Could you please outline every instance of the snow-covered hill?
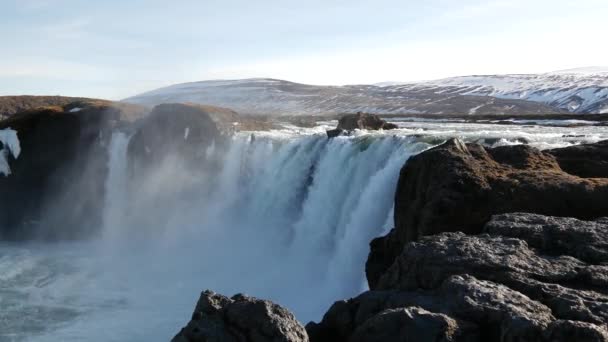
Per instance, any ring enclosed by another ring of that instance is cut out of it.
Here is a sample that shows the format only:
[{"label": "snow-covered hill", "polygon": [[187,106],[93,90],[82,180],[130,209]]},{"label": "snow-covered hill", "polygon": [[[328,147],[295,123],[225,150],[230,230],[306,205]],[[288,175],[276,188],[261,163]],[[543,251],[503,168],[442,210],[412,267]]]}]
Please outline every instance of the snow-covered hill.
[{"label": "snow-covered hill", "polygon": [[390,88],[396,91],[433,91],[439,93],[488,96],[505,99],[517,99],[543,103],[548,105],[575,113],[608,113],[608,68],[596,67],[572,69],[542,74],[522,74],[500,75],[472,76],[457,77],[425,82],[398,85]]},{"label": "snow-covered hill", "polygon": [[427,114],[546,114],[561,112],[586,113],[608,113],[608,70],[597,69],[571,70],[545,74],[523,75],[500,75],[455,77],[441,80],[401,84],[326,86],[309,85],[274,79],[252,79],[207,81],[179,84],[155,90],[129,98],[124,101],[151,106],[162,103],[177,102],[189,102],[214,105],[231,108],[243,114],[320,114],[354,112],[359,111],[388,114],[422,113]]}]

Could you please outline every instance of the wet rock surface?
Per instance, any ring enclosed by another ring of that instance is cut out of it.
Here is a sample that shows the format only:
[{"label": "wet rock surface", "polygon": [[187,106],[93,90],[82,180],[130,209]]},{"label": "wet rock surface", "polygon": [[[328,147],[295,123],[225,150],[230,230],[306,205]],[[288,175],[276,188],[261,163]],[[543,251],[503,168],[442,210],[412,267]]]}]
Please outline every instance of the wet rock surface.
[{"label": "wet rock surface", "polygon": [[176,342],[228,342],[232,341],[247,342],[305,342],[309,340],[304,328],[289,311],[271,302],[239,294],[229,298],[210,291],[204,291],[201,295],[193,314],[192,319],[171,341]]}]

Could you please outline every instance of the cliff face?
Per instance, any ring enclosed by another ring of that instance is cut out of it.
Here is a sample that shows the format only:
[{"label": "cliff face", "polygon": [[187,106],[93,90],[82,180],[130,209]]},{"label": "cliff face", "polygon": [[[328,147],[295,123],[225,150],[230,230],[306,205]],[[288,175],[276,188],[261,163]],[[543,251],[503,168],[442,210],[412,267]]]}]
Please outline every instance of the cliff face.
[{"label": "cliff face", "polygon": [[[391,265],[406,243],[417,240],[423,236],[446,232],[460,231],[470,234],[480,233],[485,223],[495,214],[524,211],[542,214],[590,219],[608,215],[608,178],[584,178],[564,171],[559,164],[570,163],[576,154],[579,161],[588,160],[591,164],[598,152],[608,150],[605,143],[578,148],[579,153],[569,152],[557,150],[546,153],[527,146],[508,146],[489,149],[477,144],[465,144],[458,140],[450,140],[444,144],[411,158],[401,170],[395,197],[395,227],[387,236],[372,240],[366,271],[370,288],[375,288],[381,275]],[[581,176],[600,175],[587,170]],[[588,167],[601,173],[601,167]],[[555,155],[564,155],[556,160]],[[592,148],[596,152],[587,152]]]},{"label": "cliff face", "polygon": [[191,157],[190,162],[199,162],[206,148],[218,141],[220,134],[229,133],[236,113],[219,108],[183,105],[164,105],[156,107],[146,116],[147,109],[139,106],[95,100],[73,102],[60,106],[43,107],[22,112],[0,122],[0,130],[9,128],[17,132],[21,150],[20,156],[6,155],[11,174],[6,177],[0,176],[0,235],[4,239],[71,239],[91,236],[100,225],[105,193],[104,187],[108,171],[108,146],[113,132],[117,129],[133,135],[129,152],[129,162],[134,170],[144,171],[153,164],[155,160],[174,153]]},{"label": "cliff face", "polygon": [[[22,151],[18,158],[9,157],[9,163],[12,173],[6,177],[0,177],[0,205],[3,209],[0,215],[0,224],[3,228],[1,234],[3,238],[18,239],[35,236],[40,238],[75,237],[88,234],[86,229],[98,221],[103,192],[103,184],[107,170],[107,158],[104,147],[107,143],[112,130],[123,117],[123,111],[107,102],[79,102],[63,107],[45,107],[31,110],[14,115],[8,119],[0,122],[0,128],[10,128],[16,130]],[[57,226],[52,230],[41,230],[37,223],[44,217],[50,222],[48,226]],[[61,215],[52,215],[56,208],[60,208]]]}]

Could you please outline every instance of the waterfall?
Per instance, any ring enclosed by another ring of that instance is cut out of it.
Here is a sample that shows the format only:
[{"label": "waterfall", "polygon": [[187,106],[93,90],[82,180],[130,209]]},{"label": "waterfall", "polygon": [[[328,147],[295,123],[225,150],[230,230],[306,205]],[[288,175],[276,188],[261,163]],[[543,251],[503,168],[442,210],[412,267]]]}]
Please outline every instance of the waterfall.
[{"label": "waterfall", "polygon": [[[102,226],[98,238],[60,243],[4,244],[0,249],[0,282],[4,305],[0,317],[0,338],[39,341],[112,341],[169,340],[190,317],[201,290],[210,289],[228,295],[243,293],[272,300],[290,309],[300,321],[319,320],[333,302],[355,296],[367,287],[364,272],[370,240],[387,233],[393,226],[393,200],[400,169],[409,157],[456,134],[468,142],[486,139],[488,144],[519,144],[523,136],[532,146],[547,148],[567,146],[581,140],[592,142],[608,138],[601,127],[566,128],[518,126],[505,131],[504,125],[429,122],[389,132],[356,132],[352,135],[327,139],[323,127],[307,129],[294,128],[269,132],[237,133],[227,141],[203,147],[195,161],[177,153],[156,157],[152,168],[132,167],[128,153],[129,135],[116,130],[107,146],[107,168]],[[16,158],[19,152],[16,136],[5,131],[2,146]],[[185,134],[174,137],[181,142]]]},{"label": "waterfall", "polygon": [[367,287],[363,271],[371,239],[384,233],[392,220],[393,198],[399,170],[410,155],[429,146],[409,138],[386,135],[367,135],[329,139],[324,135],[280,135],[260,132],[235,134],[227,148],[211,147],[205,151],[208,159],[219,161],[218,170],[186,170],[173,155],[167,162],[143,175],[136,175],[138,187],[129,186],[127,155],[128,137],[123,133],[114,133],[109,149],[109,172],[106,185],[106,205],[104,213],[104,237],[112,239],[112,246],[118,243],[129,245],[129,239],[136,236],[138,250],[153,249],[151,261],[155,258],[173,259],[175,278],[183,277],[175,265],[188,265],[190,272],[198,272],[190,281],[200,289],[209,288],[225,293],[242,292],[275,300],[289,307],[304,321],[318,319],[331,301],[356,295]]}]

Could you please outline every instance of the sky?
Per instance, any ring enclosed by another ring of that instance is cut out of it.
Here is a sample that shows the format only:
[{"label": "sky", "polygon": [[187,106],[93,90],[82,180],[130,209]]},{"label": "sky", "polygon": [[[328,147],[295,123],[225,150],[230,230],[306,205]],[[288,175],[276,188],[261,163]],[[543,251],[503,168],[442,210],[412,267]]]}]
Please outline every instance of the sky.
[{"label": "sky", "polygon": [[232,79],[256,77],[270,77],[311,84],[332,85],[424,80],[471,74],[532,73],[608,64],[608,46],[605,41],[608,30],[605,23],[608,12],[608,0],[379,0],[367,1],[345,0],[257,0],[198,0],[0,0],[0,95],[18,95],[22,94],[84,96],[117,100],[170,84],[211,79]]}]

